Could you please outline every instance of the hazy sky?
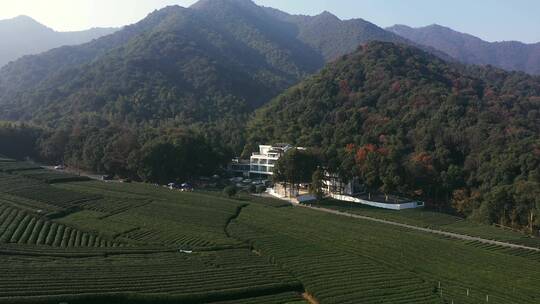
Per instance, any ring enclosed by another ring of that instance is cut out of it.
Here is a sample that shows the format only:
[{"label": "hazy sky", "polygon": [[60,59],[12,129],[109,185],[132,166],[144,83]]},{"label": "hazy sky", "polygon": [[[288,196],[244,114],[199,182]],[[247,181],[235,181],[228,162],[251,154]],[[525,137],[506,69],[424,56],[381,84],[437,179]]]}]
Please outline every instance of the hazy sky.
[{"label": "hazy sky", "polygon": [[[292,13],[314,15],[326,10],[346,19],[359,17],[384,27],[399,23],[414,26],[422,26],[436,23],[478,36],[488,41],[517,40],[528,42],[540,42],[540,0],[534,0],[255,0],[258,4],[274,7]],[[12,18],[18,15],[27,15],[56,30],[65,31],[86,29],[92,27],[120,26],[133,23],[143,18],[152,11],[173,4],[188,6],[197,1],[193,0],[0,0],[0,19]]]}]

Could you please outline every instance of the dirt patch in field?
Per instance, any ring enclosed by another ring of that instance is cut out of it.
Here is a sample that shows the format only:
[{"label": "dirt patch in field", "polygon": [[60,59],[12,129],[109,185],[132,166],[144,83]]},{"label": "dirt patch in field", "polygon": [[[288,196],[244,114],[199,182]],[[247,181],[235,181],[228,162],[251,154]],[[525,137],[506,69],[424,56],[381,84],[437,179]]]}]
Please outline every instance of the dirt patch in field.
[{"label": "dirt patch in field", "polygon": [[303,297],[308,303],[313,304],[319,304],[319,303],[312,295],[307,292],[304,292],[302,295]]}]

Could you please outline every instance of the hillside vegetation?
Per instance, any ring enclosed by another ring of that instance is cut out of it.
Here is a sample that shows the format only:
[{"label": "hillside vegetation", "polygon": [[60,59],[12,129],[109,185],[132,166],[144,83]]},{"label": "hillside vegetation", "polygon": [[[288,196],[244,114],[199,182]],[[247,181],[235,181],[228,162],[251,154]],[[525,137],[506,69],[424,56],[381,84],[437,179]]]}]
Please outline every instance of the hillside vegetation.
[{"label": "hillside vegetation", "polygon": [[374,42],[362,47],[356,52],[330,64],[318,74],[290,89],[257,112],[248,127],[250,149],[254,144],[268,142],[289,142],[301,146],[320,147],[326,158],[326,166],[346,179],[358,175],[369,191],[396,192],[427,200],[433,205],[443,208],[453,207],[456,212],[487,222],[519,227],[528,227],[529,231],[540,224],[540,195],[540,79],[518,73],[508,73],[492,68],[466,67],[450,64],[415,48],[387,43]]},{"label": "hillside vegetation", "polygon": [[[312,17],[295,16],[259,6],[248,0],[204,0],[188,8],[172,6],[154,12],[136,24],[127,26],[113,34],[80,46],[62,47],[37,56],[28,56],[6,66],[0,72],[0,118],[27,121],[71,133],[74,125],[88,130],[93,127],[100,129],[112,125],[133,129],[144,127],[175,127],[190,128],[213,138],[219,144],[236,151],[243,149],[243,127],[249,113],[286,89],[322,67],[326,61],[354,50],[361,43],[374,39],[389,41],[404,41],[404,39],[363,20],[343,21],[328,14]],[[324,28],[329,33],[323,37],[313,34]]]}]

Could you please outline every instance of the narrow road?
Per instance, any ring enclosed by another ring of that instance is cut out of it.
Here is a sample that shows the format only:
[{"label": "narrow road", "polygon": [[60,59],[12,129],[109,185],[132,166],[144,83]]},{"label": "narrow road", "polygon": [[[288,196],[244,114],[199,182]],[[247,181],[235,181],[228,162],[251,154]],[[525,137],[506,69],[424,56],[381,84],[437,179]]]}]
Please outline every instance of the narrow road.
[{"label": "narrow road", "polygon": [[496,245],[509,248],[530,250],[533,251],[540,252],[540,248],[526,246],[514,244],[506,242],[492,240],[475,237],[461,234],[426,228],[411,225],[380,219],[359,215],[348,213],[326,208],[309,206],[293,203],[294,206],[296,206],[332,214],[371,221],[380,223],[390,225],[406,228],[414,230],[419,231],[441,235],[453,238],[458,239],[469,241],[477,241],[482,243]]}]

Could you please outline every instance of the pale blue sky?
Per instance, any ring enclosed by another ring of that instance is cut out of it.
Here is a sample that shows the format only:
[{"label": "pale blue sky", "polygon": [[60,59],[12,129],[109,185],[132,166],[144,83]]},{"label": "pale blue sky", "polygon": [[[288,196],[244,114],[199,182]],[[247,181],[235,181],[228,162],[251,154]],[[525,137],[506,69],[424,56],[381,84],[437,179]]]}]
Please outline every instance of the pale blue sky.
[{"label": "pale blue sky", "polygon": [[[356,18],[360,17],[383,27],[395,24],[405,24],[413,26],[422,26],[436,23],[469,33],[489,41],[516,40],[527,42],[540,42],[540,0],[255,0],[258,4],[277,8],[292,13],[313,15],[327,10],[344,19]],[[119,26],[136,22],[155,9],[174,4],[190,6],[196,0],[0,0],[0,20],[22,15],[28,15],[56,30],[77,30],[100,26]]]}]

